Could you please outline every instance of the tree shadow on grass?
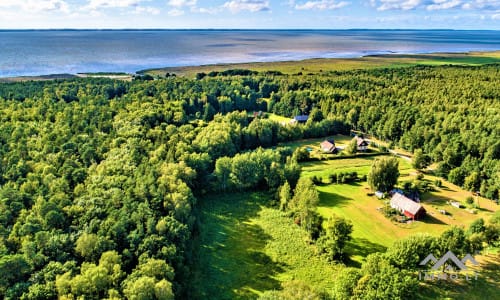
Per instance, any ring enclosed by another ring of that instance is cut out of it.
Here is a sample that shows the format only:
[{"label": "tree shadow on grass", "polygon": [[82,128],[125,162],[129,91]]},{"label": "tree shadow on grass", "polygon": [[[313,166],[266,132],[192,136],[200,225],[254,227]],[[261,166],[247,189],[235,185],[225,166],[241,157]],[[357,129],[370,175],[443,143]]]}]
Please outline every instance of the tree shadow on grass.
[{"label": "tree shadow on grass", "polygon": [[[370,241],[364,238],[355,238],[347,243],[346,247],[346,251],[351,257],[354,256],[366,257],[370,254],[378,252],[386,252],[387,247]],[[361,267],[361,263],[353,260],[349,258],[346,262],[347,265],[353,267]]]},{"label": "tree shadow on grass", "polygon": [[349,202],[353,201],[352,200],[351,198],[348,198],[335,193],[329,192],[319,191],[319,197],[320,199],[319,206],[332,207],[340,207],[349,205]]},{"label": "tree shadow on grass", "polygon": [[190,299],[254,299],[258,298],[258,292],[279,289],[281,284],[274,278],[284,271],[284,265],[275,262],[265,253],[264,248],[271,238],[260,226],[252,222],[252,218],[257,218],[267,196],[255,193],[257,194],[236,194],[215,199],[203,199],[206,203],[201,205],[199,214],[200,222],[199,236],[195,237],[193,248],[195,254],[191,263],[193,272],[188,295]]},{"label": "tree shadow on grass", "polygon": [[423,219],[421,221],[427,224],[445,225],[447,225],[448,224],[436,218],[428,213],[427,213]]}]

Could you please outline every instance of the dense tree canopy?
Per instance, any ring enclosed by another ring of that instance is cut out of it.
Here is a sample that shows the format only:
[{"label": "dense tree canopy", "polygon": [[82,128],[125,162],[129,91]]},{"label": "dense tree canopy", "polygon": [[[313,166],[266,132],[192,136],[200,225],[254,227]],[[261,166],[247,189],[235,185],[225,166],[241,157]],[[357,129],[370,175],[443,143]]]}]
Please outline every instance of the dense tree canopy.
[{"label": "dense tree canopy", "polygon": [[[0,281],[0,297],[9,299],[88,298],[170,299],[174,296],[182,298],[189,272],[186,262],[189,241],[196,223],[193,211],[200,194],[250,189],[261,189],[276,192],[283,209],[291,213],[296,221],[318,237],[321,220],[314,210],[319,198],[311,180],[300,179],[300,166],[290,149],[275,147],[279,142],[338,134],[349,134],[349,129],[356,129],[414,152],[418,158],[426,158],[419,166],[436,163],[435,173],[491,199],[497,199],[500,187],[500,156],[499,125],[500,73],[498,65],[476,67],[418,67],[330,72],[314,75],[284,75],[278,72],[256,73],[243,70],[201,75],[194,79],[170,76],[164,79],[124,81],[94,78],[0,84]],[[439,241],[461,252],[477,249],[472,237],[483,236],[488,243],[498,244],[498,222],[493,220],[473,227],[469,235],[455,228]],[[355,286],[339,287],[339,292],[352,295],[384,289],[385,275],[362,270],[358,273],[346,274],[346,278],[361,278]],[[405,277],[395,271],[403,263],[394,256],[376,265],[400,279],[384,296],[398,298],[397,290],[411,291]],[[280,124],[254,112],[267,111],[289,117],[299,114],[308,114],[312,117],[305,125]],[[393,183],[391,175],[373,186],[387,191]],[[416,257],[402,253],[400,258],[415,261]],[[388,167],[398,167],[386,160]]]}]

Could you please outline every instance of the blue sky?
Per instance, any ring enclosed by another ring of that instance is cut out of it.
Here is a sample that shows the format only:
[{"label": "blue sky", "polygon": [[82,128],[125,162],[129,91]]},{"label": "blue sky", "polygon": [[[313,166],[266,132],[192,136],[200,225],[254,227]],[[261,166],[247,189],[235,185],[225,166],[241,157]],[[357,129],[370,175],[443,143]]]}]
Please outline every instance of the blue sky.
[{"label": "blue sky", "polygon": [[0,29],[20,29],[31,28],[35,29],[56,28],[164,28],[168,29],[185,28],[314,28],[336,29],[357,28],[414,28],[418,29],[437,28],[464,29],[489,29],[500,30],[500,0],[217,0],[213,1],[195,0],[0,0]]}]

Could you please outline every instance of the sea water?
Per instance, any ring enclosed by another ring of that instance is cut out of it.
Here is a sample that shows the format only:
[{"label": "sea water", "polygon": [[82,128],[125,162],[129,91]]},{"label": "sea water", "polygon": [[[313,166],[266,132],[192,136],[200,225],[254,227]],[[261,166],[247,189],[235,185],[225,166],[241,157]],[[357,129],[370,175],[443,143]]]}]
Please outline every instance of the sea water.
[{"label": "sea water", "polygon": [[0,30],[0,77],[93,72],[121,72],[134,73],[139,70],[153,68],[224,63],[279,61],[313,58],[357,57],[374,54],[487,51],[500,50],[500,31],[416,30],[17,30]]}]

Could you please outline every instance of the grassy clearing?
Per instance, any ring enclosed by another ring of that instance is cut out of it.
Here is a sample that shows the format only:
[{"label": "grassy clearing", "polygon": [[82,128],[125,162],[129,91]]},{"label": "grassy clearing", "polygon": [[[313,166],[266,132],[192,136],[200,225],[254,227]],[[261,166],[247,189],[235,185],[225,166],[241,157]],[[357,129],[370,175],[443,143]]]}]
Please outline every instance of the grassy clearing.
[{"label": "grassy clearing", "polygon": [[279,71],[285,74],[319,74],[330,71],[342,71],[360,69],[367,69],[393,67],[402,67],[418,65],[480,65],[485,64],[500,63],[500,51],[495,51],[491,52],[448,53],[423,54],[413,55],[385,55],[369,56],[358,58],[315,59],[297,61],[267,62],[240,63],[182,67],[175,67],[147,70],[138,72],[153,75],[164,76],[167,72],[176,74],[180,76],[192,77],[201,72],[222,71],[230,69],[248,69],[261,72],[266,71]]},{"label": "grassy clearing", "polygon": [[216,196],[200,199],[199,208],[199,233],[194,239],[195,256],[191,265],[193,272],[190,299],[254,299],[265,290],[280,289],[280,282],[292,280],[301,280],[318,290],[327,291],[331,289],[337,268],[316,255],[314,246],[309,244],[307,233],[295,224],[283,213],[276,209],[268,207],[271,196],[261,193],[243,193],[228,195]]},{"label": "grassy clearing", "polygon": [[[318,158],[322,160],[328,160],[328,159],[340,157],[344,154],[342,149],[346,148],[352,139],[352,136],[340,135],[331,136],[320,138],[304,139],[296,141],[281,143],[277,146],[284,146],[289,147],[293,150],[302,147],[307,149],[310,153],[310,157],[314,158]],[[328,153],[323,152],[320,147],[320,143],[327,139],[335,141],[335,145],[339,153],[334,154]],[[378,149],[369,146],[369,153],[375,153],[379,151]]]},{"label": "grassy clearing", "polygon": [[[307,232],[295,225],[287,215],[269,205],[272,197],[265,193],[236,193],[227,195],[216,195],[200,199],[197,209],[198,230],[193,240],[194,252],[191,263],[192,275],[189,298],[194,299],[255,299],[266,290],[279,289],[282,282],[299,279],[319,291],[328,292],[333,287],[336,274],[342,266],[330,264],[316,254],[314,245],[310,244]],[[487,219],[497,207],[490,201],[483,199],[479,201],[483,209],[473,216],[463,209],[455,209],[444,202],[448,199],[463,200],[468,193],[444,181],[443,187],[434,192],[423,195],[423,204],[429,213],[429,218],[410,224],[393,223],[377,210],[384,202],[366,194],[371,192],[365,182],[350,184],[325,184],[318,186],[320,197],[319,213],[326,218],[333,213],[349,218],[354,223],[353,238],[347,246],[347,252],[352,256],[348,265],[358,267],[368,254],[383,251],[398,239],[419,232],[428,232],[437,235],[453,224],[466,226],[475,219],[481,217]],[[476,268],[480,275],[476,282],[423,283],[419,290],[423,294],[417,299],[494,299],[498,292],[499,252],[492,252],[476,257],[481,264]],[[325,180],[329,174],[337,172],[355,171],[362,175],[368,173],[374,157],[303,163],[303,176],[322,176]],[[416,175],[408,161],[400,158],[400,170],[406,180]],[[451,214],[447,217],[436,212],[441,200]],[[424,180],[435,180],[432,176],[426,175]]]},{"label": "grassy clearing", "polygon": [[[322,177],[325,184],[318,186],[320,194],[320,202],[318,210],[321,215],[327,218],[333,213],[345,217],[353,222],[353,239],[349,244],[347,250],[351,255],[353,265],[359,265],[369,253],[383,251],[398,239],[419,232],[425,232],[438,235],[451,225],[468,226],[471,222],[480,217],[487,219],[498,208],[493,202],[482,198],[478,201],[481,207],[477,214],[472,214],[466,210],[453,207],[447,204],[448,200],[463,202],[469,193],[443,180],[443,187],[431,192],[422,195],[422,203],[428,214],[424,220],[406,224],[395,223],[385,217],[378,209],[385,205],[384,201],[368,195],[371,191],[366,182],[359,182],[352,184],[326,184],[329,175],[334,173],[355,171],[360,175],[368,174],[375,157],[358,158],[303,163],[303,176],[315,176]],[[409,162],[399,157],[400,167],[400,181],[410,180],[416,177],[416,170],[412,169]],[[427,175],[423,179],[433,182],[438,178]],[[441,215],[437,209],[445,209],[450,215]]]},{"label": "grassy clearing", "polygon": [[320,143],[327,139],[333,139],[337,147],[339,146],[343,147],[348,145],[352,138],[353,137],[342,135],[335,135],[333,136],[324,137],[320,138],[304,139],[290,142],[280,143],[279,146],[286,146],[291,148],[294,150],[300,147],[304,147],[312,149],[312,152],[320,152]]},{"label": "grassy clearing", "polygon": [[289,118],[272,113],[266,113],[266,116],[267,114],[269,120],[272,120],[281,123],[283,122],[288,123],[293,119]]}]

